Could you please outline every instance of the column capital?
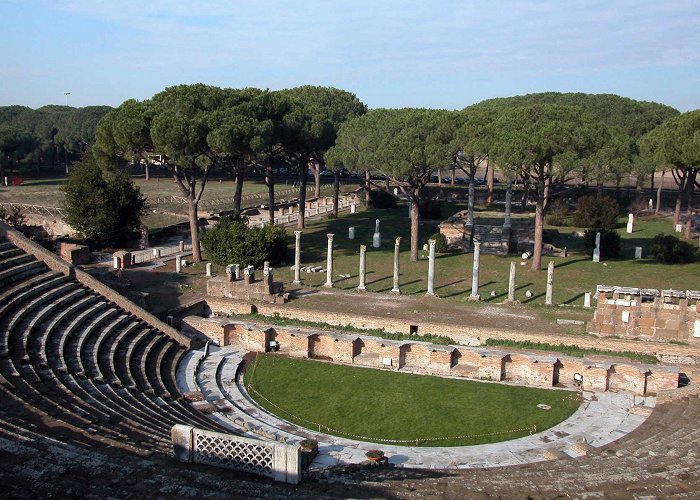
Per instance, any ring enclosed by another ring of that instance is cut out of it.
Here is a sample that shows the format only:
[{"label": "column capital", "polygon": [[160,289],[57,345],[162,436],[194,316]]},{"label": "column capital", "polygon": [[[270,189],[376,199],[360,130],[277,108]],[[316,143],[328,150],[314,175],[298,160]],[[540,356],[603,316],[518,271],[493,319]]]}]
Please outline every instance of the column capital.
[{"label": "column capital", "polygon": [[396,237],[395,241],[395,245],[399,245],[402,238],[400,237]]},{"label": "column capital", "polygon": [[329,241],[332,241],[334,237],[334,233],[327,233],[327,237]]},{"label": "column capital", "polygon": [[297,238],[299,238],[303,231],[299,230],[295,230],[294,233]]},{"label": "column capital", "polygon": [[432,239],[431,238],[428,242],[430,248],[431,246],[431,248],[436,246],[436,240]]},{"label": "column capital", "polygon": [[365,244],[359,246],[361,252],[362,251],[366,251],[367,247],[368,246],[364,245]]}]

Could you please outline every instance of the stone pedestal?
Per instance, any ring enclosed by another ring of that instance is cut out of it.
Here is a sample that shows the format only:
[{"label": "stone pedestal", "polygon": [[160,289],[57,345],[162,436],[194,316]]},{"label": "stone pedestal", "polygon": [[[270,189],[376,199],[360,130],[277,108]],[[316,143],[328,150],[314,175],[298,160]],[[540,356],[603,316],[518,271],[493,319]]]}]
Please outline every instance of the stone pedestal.
[{"label": "stone pedestal", "polygon": [[554,261],[550,261],[548,264],[546,291],[545,304],[548,305],[553,305],[553,289],[554,267]]},{"label": "stone pedestal", "polygon": [[642,247],[637,247],[639,246],[635,247],[635,259],[642,259]]},{"label": "stone pedestal", "polygon": [[355,228],[353,227],[349,227],[348,230],[348,239],[353,240],[355,239]]},{"label": "stone pedestal", "polygon": [[185,248],[185,242],[183,241],[179,241],[179,250],[180,252],[184,252]]},{"label": "stone pedestal", "polygon": [[480,296],[478,291],[479,287],[479,274],[480,252],[480,247],[481,243],[477,241],[478,242],[474,242],[474,258],[473,262],[472,283],[471,292],[468,300],[472,300],[476,301],[480,300]]},{"label": "stone pedestal", "polygon": [[633,233],[634,216],[631,212],[628,216],[628,220],[626,230],[627,233]]},{"label": "stone pedestal", "polygon": [[431,239],[428,243],[429,243],[429,254],[428,273],[428,277],[427,296],[435,296],[434,289],[435,267],[435,251],[436,241]]},{"label": "stone pedestal", "polygon": [[397,237],[395,241],[394,256],[394,263],[393,284],[392,293],[400,294],[400,242],[401,238]]},{"label": "stone pedestal", "polygon": [[294,273],[294,277],[293,284],[300,285],[302,284],[300,279],[301,265],[301,254],[300,242],[302,231],[294,231],[295,237],[295,254]]},{"label": "stone pedestal", "polygon": [[357,288],[362,291],[366,290],[366,249],[366,245],[360,245],[360,251],[359,274],[359,284]]},{"label": "stone pedestal", "polygon": [[244,284],[249,285],[255,282],[255,270],[253,266],[246,266],[248,267],[244,268],[243,275]]},{"label": "stone pedestal", "polygon": [[377,232],[376,231],[373,235],[373,237],[372,244],[373,248],[380,248],[381,244],[381,234]]},{"label": "stone pedestal", "polygon": [[182,255],[178,254],[175,259],[175,269],[176,273],[180,273],[181,272],[182,264]]},{"label": "stone pedestal", "polygon": [[355,214],[356,212],[356,203],[351,203],[350,206],[350,212],[351,214]]},{"label": "stone pedestal", "polygon": [[212,277],[212,263],[207,263],[206,266],[206,276],[208,277]]},{"label": "stone pedestal", "polygon": [[591,307],[591,296],[592,296],[591,292],[585,292],[584,297],[584,307],[589,308]]},{"label": "stone pedestal", "polygon": [[327,262],[326,281],[324,286],[330,288],[334,287],[333,280],[333,242],[334,234],[328,232],[327,237],[328,240],[327,245]]}]

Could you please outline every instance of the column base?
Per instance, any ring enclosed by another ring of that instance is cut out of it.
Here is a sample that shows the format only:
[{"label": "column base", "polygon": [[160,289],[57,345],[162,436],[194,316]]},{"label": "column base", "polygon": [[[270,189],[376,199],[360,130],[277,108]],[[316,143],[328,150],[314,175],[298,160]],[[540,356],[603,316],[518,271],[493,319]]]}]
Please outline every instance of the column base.
[{"label": "column base", "polygon": [[303,284],[302,281],[299,280],[296,280],[292,281],[292,284],[295,285],[301,285]]},{"label": "column base", "polygon": [[362,291],[366,291],[366,286],[363,286],[361,285],[357,287],[357,290]]},{"label": "column base", "polygon": [[322,286],[329,288],[334,288],[334,284],[332,283],[326,283]]},{"label": "column base", "polygon": [[468,300],[473,301],[480,301],[481,299],[480,295],[478,294],[471,294],[468,298]]},{"label": "column base", "polygon": [[396,289],[392,289],[390,292],[395,294],[400,295],[401,293],[400,289],[394,288]]},{"label": "column base", "polygon": [[424,295],[432,297],[437,297],[437,295],[433,292],[426,292],[426,294]]}]

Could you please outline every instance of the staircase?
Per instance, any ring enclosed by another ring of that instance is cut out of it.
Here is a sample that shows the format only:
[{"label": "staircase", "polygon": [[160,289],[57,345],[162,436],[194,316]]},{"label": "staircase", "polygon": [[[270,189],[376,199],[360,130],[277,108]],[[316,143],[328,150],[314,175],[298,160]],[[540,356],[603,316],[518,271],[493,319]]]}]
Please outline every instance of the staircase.
[{"label": "staircase", "polygon": [[503,226],[481,225],[475,225],[472,234],[470,248],[472,252],[474,247],[474,242],[481,242],[480,252],[486,254],[507,255],[509,250],[510,229],[504,230]]}]

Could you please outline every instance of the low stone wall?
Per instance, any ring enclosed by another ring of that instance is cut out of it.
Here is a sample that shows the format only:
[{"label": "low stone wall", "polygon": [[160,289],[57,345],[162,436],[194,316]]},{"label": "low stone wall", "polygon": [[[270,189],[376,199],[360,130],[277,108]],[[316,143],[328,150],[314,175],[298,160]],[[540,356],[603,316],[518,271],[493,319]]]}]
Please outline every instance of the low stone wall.
[{"label": "low stone wall", "polygon": [[225,318],[205,318],[190,316],[183,319],[183,327],[194,333],[205,335],[220,345],[240,345],[251,351],[269,351],[271,341],[275,341],[279,352],[294,358],[313,358],[339,363],[385,369],[400,370],[435,375],[464,377],[478,380],[507,381],[537,387],[557,386],[575,388],[574,374],[583,375],[583,389],[594,391],[621,390],[642,395],[679,387],[679,370],[669,367],[650,367],[624,362],[616,362],[596,357],[579,359],[532,352],[512,352],[463,346],[445,346],[416,341],[395,341],[368,336],[297,328],[289,328],[240,322]]},{"label": "low stone wall", "polygon": [[50,269],[75,279],[88,288],[101,295],[118,306],[161,331],[180,344],[188,348],[193,348],[191,339],[179,331],[167,325],[150,313],[132,302],[119,293],[105,285],[95,278],[61,259],[56,255],[25,237],[21,233],[0,222],[0,235],[19,248],[45,263]]},{"label": "low stone wall", "polygon": [[185,425],[178,424],[172,427],[171,434],[174,456],[178,461],[188,463],[199,463],[237,470],[292,484],[298,484],[301,479],[301,446],[276,442],[257,440],[234,435],[202,430]]},{"label": "low stone wall", "polygon": [[631,339],[641,339],[650,340],[700,342],[700,300],[696,300],[694,304],[690,304],[688,298],[680,298],[677,303],[666,303],[663,297],[654,297],[650,302],[644,302],[641,296],[621,296],[617,292],[610,297],[607,292],[600,292],[596,309],[593,320],[588,325],[588,332],[605,337],[613,336]]}]

